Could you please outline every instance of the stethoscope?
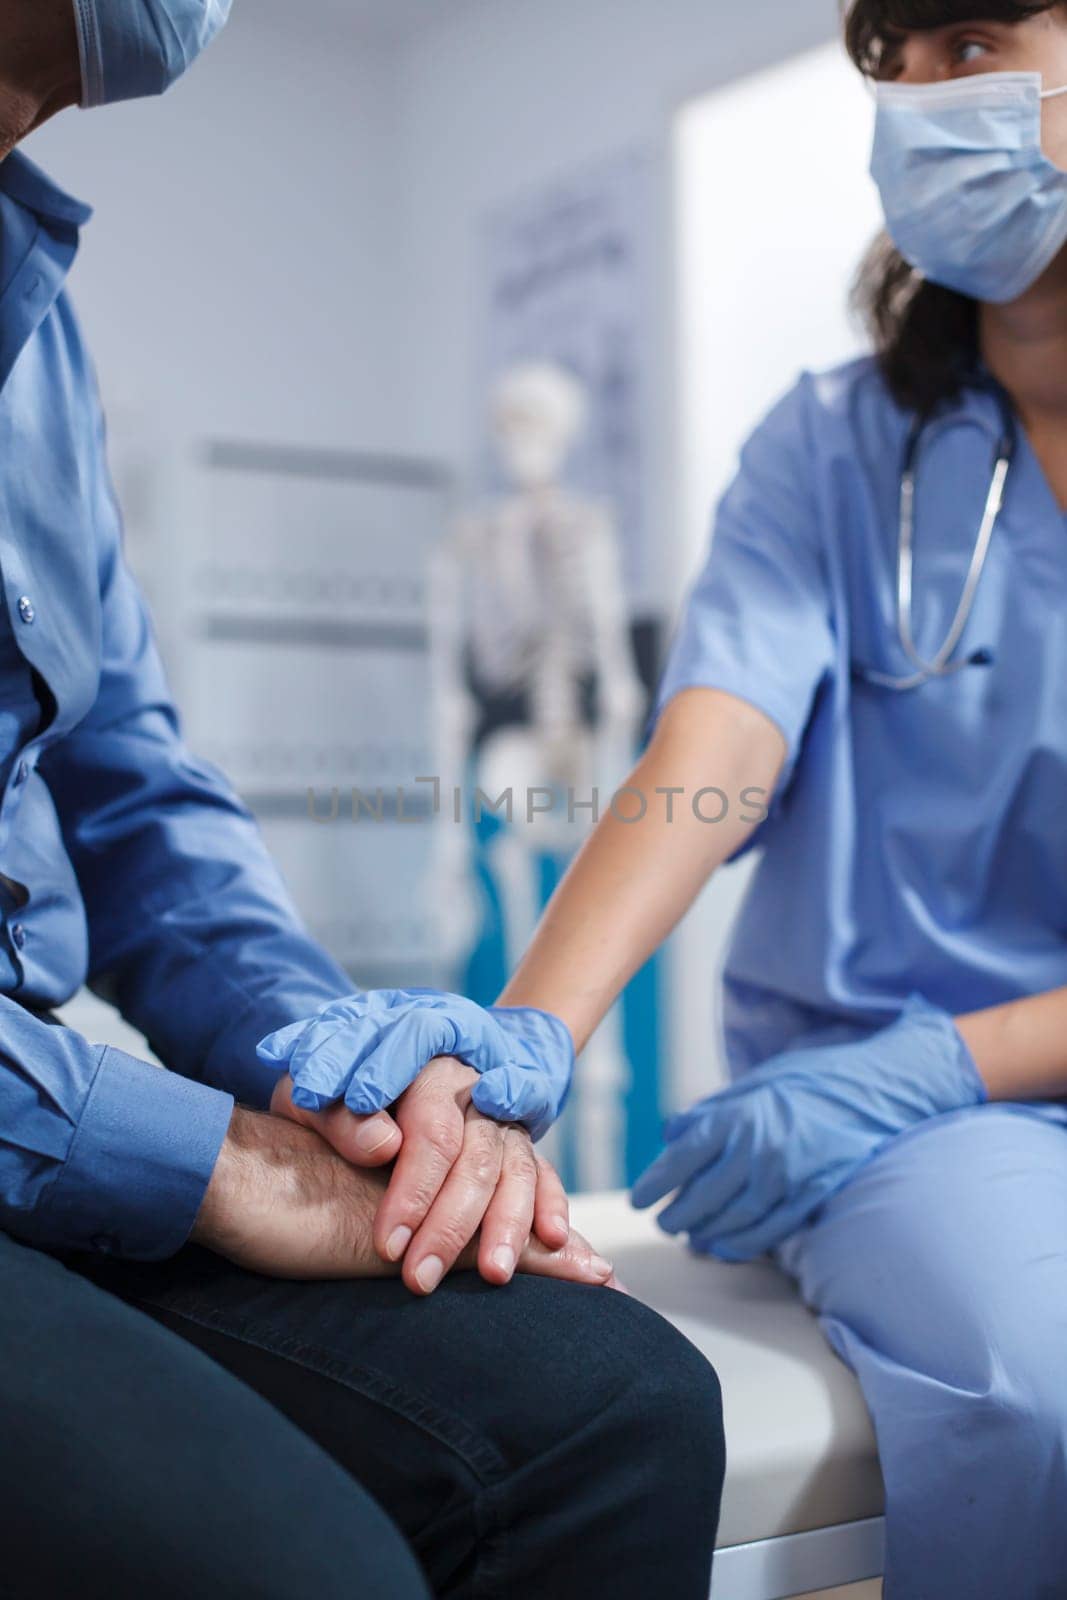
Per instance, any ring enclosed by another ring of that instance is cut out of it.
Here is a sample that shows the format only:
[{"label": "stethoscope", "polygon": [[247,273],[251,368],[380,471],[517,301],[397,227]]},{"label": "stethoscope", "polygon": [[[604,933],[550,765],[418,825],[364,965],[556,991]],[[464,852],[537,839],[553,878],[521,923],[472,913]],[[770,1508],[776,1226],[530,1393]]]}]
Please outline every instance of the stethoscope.
[{"label": "stethoscope", "polygon": [[900,497],[897,587],[897,621],[900,644],[917,671],[901,678],[856,665],[852,674],[875,686],[896,691],[907,691],[953,675],[969,667],[991,665],[990,652],[980,649],[958,662],[952,659],[974,608],[975,599],[1003,503],[1007,481],[1017,449],[1018,429],[1011,401],[1000,385],[989,385],[997,400],[1001,420],[993,472],[968,573],[952,625],[940,649],[929,661],[920,654],[913,636],[913,569],[917,467],[927,419],[920,416],[913,422],[904,450]]}]

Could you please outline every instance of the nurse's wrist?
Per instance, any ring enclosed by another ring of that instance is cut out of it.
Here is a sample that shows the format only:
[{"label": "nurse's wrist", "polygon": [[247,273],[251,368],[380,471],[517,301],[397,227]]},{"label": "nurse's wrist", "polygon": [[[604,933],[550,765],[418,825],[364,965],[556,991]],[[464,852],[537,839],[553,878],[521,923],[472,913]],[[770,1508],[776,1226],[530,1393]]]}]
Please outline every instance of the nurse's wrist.
[{"label": "nurse's wrist", "polygon": [[992,1101],[1067,1098],[1067,990],[1056,990],[956,1018],[958,1031],[967,1045]]}]

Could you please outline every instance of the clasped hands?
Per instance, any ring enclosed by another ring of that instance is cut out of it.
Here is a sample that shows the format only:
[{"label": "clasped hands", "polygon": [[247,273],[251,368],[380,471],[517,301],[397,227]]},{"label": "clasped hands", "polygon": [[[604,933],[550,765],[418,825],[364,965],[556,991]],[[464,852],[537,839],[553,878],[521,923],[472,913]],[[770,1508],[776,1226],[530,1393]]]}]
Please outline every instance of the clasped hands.
[{"label": "clasped hands", "polygon": [[558,1259],[560,1275],[591,1283],[613,1283],[611,1265],[571,1232],[566,1191],[552,1166],[536,1154],[532,1142],[555,1120],[566,1097],[575,1056],[569,1033],[559,1019],[528,1008],[481,1008],[464,998],[428,990],[388,990],[350,996],[323,1007],[314,1017],[279,1030],[262,1041],[257,1052],[263,1062],[283,1070],[271,1101],[271,1112],[309,1127],[354,1167],[393,1169],[375,1215],[372,1241],[383,1263],[400,1264],[403,1280],[414,1293],[430,1294],[457,1263],[466,1264],[474,1240],[478,1270],[490,1282],[503,1286],[517,1270],[545,1270],[547,1252]]}]

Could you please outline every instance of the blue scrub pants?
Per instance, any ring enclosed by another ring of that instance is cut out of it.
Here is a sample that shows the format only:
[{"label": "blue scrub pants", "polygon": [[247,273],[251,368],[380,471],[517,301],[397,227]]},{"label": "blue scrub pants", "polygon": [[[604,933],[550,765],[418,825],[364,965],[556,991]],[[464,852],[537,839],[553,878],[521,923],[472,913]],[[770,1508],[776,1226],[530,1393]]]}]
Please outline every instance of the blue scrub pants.
[{"label": "blue scrub pants", "polygon": [[778,1252],[782,1264],[797,1280],[833,1347],[857,1373],[875,1424],[886,1490],[888,1543],[884,1600],[1061,1600],[1067,1593],[1067,1106],[995,1105],[935,1118],[891,1143]]}]

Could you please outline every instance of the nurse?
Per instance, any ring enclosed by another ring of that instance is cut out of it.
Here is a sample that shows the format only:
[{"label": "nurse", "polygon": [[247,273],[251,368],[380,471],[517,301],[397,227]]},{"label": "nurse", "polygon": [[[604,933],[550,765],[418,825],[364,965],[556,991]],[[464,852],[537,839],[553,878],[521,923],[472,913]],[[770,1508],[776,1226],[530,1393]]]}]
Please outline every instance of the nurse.
[{"label": "nurse", "polygon": [[[891,236],[867,260],[859,286],[876,354],[836,370],[802,377],[754,433],[718,512],[708,561],[688,604],[660,693],[654,737],[629,782],[641,794],[604,819],[559,890],[496,1015],[513,1033],[504,1049],[449,996],[397,997],[457,1025],[439,1038],[477,1074],[478,1113],[545,1128],[562,1106],[573,1059],[627,980],[672,929],[717,866],[758,846],[762,853],[724,968],[723,1018],[732,1085],[669,1123],[666,1150],[636,1186],[639,1206],[671,1197],[659,1220],[699,1251],[736,1261],[775,1251],[862,1384],[876,1427],[887,1490],[887,1600],[1029,1600],[1067,1593],[1067,590],[1067,6],[1007,0],[854,0],[846,18],[848,49],[879,97],[874,162]],[[332,1022],[336,1077],[323,1092],[366,1114],[391,1105],[409,1082],[380,1027],[368,1047],[356,1003]],[[418,1233],[444,1180],[399,1163],[386,1204]]]},{"label": "nurse", "polygon": [[[717,517],[708,561],[687,606],[660,694],[656,735],[630,783],[648,797],[674,788],[674,822],[606,820],[559,893],[504,999],[561,1016],[579,1048],[622,985],[676,922],[716,866],[758,845],[763,853],[730,945],[722,1011],[732,1084],[668,1125],[668,1148],[636,1186],[640,1206],[672,1196],[660,1220],[699,1250],[733,1261],[775,1251],[861,1383],[875,1423],[887,1494],[886,1600],[1030,1600],[1067,1594],[1067,795],[1067,96],[1067,6],[969,0],[856,0],[847,17],[848,48],[878,94],[874,164],[892,238],[867,260],[860,285],[877,354],[798,382],[751,437]],[[711,785],[731,797],[731,814],[716,827],[699,822],[688,797]],[[741,795],[765,788],[768,814],[754,826]]]}]

